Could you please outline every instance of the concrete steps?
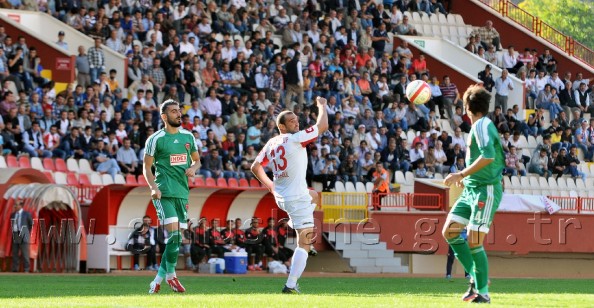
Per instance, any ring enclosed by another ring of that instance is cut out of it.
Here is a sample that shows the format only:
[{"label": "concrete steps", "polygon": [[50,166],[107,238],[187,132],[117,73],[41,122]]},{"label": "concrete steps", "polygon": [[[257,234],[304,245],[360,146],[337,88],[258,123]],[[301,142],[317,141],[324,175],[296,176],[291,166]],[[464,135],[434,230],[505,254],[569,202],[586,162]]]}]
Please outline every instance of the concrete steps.
[{"label": "concrete steps", "polygon": [[[360,273],[409,273],[409,266],[403,263],[402,255],[395,256],[394,251],[387,249],[386,243],[379,241],[379,235],[375,234],[347,234],[340,232],[331,232],[324,235],[328,241],[333,245],[335,249],[348,263],[355,272]],[[408,263],[405,259],[404,263]]]}]

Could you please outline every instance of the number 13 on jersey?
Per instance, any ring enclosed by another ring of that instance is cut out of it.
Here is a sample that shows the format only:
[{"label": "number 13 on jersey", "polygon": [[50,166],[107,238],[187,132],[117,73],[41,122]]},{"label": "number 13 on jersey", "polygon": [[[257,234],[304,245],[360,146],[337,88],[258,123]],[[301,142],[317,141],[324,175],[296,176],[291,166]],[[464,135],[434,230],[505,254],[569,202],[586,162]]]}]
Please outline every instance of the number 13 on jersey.
[{"label": "number 13 on jersey", "polygon": [[273,171],[275,174],[281,171],[284,171],[287,167],[287,161],[285,157],[286,152],[284,146],[280,145],[280,146],[271,149],[270,154],[274,167],[274,171]]}]

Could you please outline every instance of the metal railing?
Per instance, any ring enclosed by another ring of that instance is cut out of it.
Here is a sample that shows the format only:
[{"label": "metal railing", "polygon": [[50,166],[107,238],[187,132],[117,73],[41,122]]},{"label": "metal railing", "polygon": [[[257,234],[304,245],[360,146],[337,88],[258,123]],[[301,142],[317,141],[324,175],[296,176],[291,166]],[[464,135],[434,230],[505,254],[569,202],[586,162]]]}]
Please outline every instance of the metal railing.
[{"label": "metal railing", "polygon": [[494,10],[530,31],[535,35],[554,45],[572,57],[593,68],[594,68],[594,51],[591,49],[576,41],[571,37],[554,28],[545,22],[527,12],[508,0],[477,0]]}]

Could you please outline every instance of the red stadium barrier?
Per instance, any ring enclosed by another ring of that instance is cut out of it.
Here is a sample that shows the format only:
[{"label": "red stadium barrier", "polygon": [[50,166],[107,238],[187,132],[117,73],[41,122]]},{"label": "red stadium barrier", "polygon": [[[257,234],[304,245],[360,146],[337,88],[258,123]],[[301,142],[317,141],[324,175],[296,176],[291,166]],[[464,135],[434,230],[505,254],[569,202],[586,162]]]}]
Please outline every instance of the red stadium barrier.
[{"label": "red stadium barrier", "polygon": [[421,210],[444,210],[444,206],[442,203],[442,199],[439,194],[423,193],[369,193],[369,199],[374,209],[382,208],[397,209],[408,211],[412,209]]},{"label": "red stadium barrier", "polygon": [[409,201],[409,206],[415,209],[426,210],[444,210],[444,205],[442,204],[442,200],[441,195],[437,194],[430,194],[414,193],[410,194]]},{"label": "red stadium barrier", "polygon": [[579,207],[579,213],[581,213],[594,214],[594,198],[589,198],[583,197],[585,198],[579,198],[579,203],[578,201]]},{"label": "red stadium barrier", "polygon": [[561,211],[564,212],[574,212],[579,213],[579,207],[578,198],[576,197],[564,197],[552,196],[548,196],[548,198],[556,203],[561,207]]}]

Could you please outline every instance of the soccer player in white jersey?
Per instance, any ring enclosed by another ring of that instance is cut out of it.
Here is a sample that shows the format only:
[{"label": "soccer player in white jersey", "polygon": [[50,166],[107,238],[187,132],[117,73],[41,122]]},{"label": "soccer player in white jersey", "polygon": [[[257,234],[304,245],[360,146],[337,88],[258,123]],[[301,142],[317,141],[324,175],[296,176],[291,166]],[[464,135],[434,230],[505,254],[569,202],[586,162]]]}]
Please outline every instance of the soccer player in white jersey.
[{"label": "soccer player in white jersey", "polygon": [[[260,181],[274,196],[278,207],[286,212],[290,218],[289,225],[297,231],[298,248],[295,249],[292,260],[292,264],[287,282],[282,291],[283,293],[294,294],[299,293],[297,282],[305,268],[314,233],[313,229],[314,225],[313,213],[316,206],[313,199],[317,199],[317,193],[310,194],[306,181],[306,173],[308,161],[306,146],[310,143],[317,141],[318,137],[328,129],[328,119],[326,109],[326,98],[317,97],[318,116],[316,125],[300,131],[298,117],[292,111],[283,111],[277,116],[276,123],[281,134],[270,139],[258,155],[251,168],[252,172]],[[263,168],[271,162],[274,176],[273,181],[268,178]]]}]

